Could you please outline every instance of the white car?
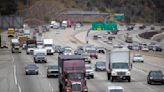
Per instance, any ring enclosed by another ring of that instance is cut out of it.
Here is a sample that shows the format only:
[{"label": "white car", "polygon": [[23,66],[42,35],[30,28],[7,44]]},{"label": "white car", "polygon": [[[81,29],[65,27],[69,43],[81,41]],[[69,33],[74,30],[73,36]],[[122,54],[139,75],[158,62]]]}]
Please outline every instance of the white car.
[{"label": "white car", "polygon": [[144,62],[143,56],[140,54],[134,54],[133,58],[133,62]]},{"label": "white car", "polygon": [[94,70],[91,64],[87,64],[85,65],[86,69],[86,74],[87,78],[94,78]]},{"label": "white car", "polygon": [[149,50],[148,46],[142,46],[142,51],[144,51],[148,52]]},{"label": "white car", "polygon": [[124,92],[124,88],[121,86],[108,86],[107,91],[105,92]]}]

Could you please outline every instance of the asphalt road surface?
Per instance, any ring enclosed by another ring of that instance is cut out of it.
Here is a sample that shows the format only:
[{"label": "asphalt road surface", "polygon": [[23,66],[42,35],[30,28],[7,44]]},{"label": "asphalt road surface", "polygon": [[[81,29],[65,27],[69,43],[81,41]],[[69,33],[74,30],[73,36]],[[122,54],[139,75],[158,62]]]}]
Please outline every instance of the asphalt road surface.
[{"label": "asphalt road surface", "polygon": [[[47,56],[48,63],[44,64],[37,64],[39,67],[39,75],[25,75],[25,72],[24,67],[26,64],[33,63],[33,57],[30,55],[26,55],[25,50],[21,53],[17,53],[11,54],[10,49],[1,49],[0,52],[0,92],[59,92],[58,89],[58,79],[56,78],[47,78],[46,73],[47,65],[52,64],[57,64],[57,53],[52,56]],[[132,80],[132,82],[122,81],[111,82],[107,80],[106,73],[107,72],[95,72],[95,78],[93,79],[87,80],[87,84],[89,89],[89,92],[106,92],[107,86],[114,85],[122,86],[125,88],[125,92],[164,92],[164,86],[162,85],[148,85],[146,79],[149,70],[159,69],[163,71],[164,73],[164,59],[159,57],[148,56],[144,55],[144,58],[145,62],[143,63],[135,63],[133,64],[133,68],[131,72]],[[69,28],[65,30],[59,30],[61,29],[54,30],[52,29],[51,31],[44,34],[44,38],[53,38],[55,43],[64,46],[70,46],[74,49],[78,46],[84,44],[85,40],[85,32],[80,33],[80,34],[77,38],[73,37],[78,33],[89,28],[88,25],[86,28],[84,25],[84,28],[77,30],[73,30],[73,28]],[[102,42],[96,41],[94,41],[90,39],[90,43],[95,45],[98,46],[108,46],[108,45]],[[99,57],[105,60],[105,56],[103,55],[99,55]],[[93,58],[92,63],[94,65],[96,60],[94,59]],[[8,41],[10,40],[6,38]],[[120,41],[115,41],[118,42]]]}]

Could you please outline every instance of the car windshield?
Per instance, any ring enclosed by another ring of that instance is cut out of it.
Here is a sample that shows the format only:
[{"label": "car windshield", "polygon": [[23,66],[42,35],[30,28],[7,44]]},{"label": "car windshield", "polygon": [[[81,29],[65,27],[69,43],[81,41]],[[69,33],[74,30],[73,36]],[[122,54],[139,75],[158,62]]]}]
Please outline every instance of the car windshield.
[{"label": "car windshield", "polygon": [[128,69],[129,68],[128,63],[112,63],[112,68],[115,69]]},{"label": "car windshield", "polygon": [[36,46],[36,44],[28,44],[28,48],[35,48]]},{"label": "car windshield", "polygon": [[77,80],[83,79],[84,75],[81,73],[69,73],[67,77],[69,78],[67,79],[79,79]]},{"label": "car windshield", "polygon": [[113,89],[108,92],[123,92],[123,90],[121,89]]},{"label": "car windshield", "polygon": [[87,50],[88,53],[96,53],[96,50]]},{"label": "car windshield", "polygon": [[93,68],[89,65],[87,65],[86,68],[86,70],[89,70]]},{"label": "car windshield", "polygon": [[58,69],[58,66],[56,65],[52,65],[47,67],[49,68],[47,69]]},{"label": "car windshield", "polygon": [[45,47],[52,47],[52,44],[44,44]]},{"label": "car windshield", "polygon": [[137,57],[141,57],[143,56],[139,54],[137,54],[133,56]]},{"label": "car windshield", "polygon": [[27,65],[26,68],[31,69],[35,69],[39,68],[35,65],[31,64],[32,65]]},{"label": "car windshield", "polygon": [[35,55],[40,56],[45,56],[45,53],[38,53]]},{"label": "car windshield", "polygon": [[159,76],[163,76],[162,72],[160,71],[154,71],[149,74],[154,77]]},{"label": "car windshield", "polygon": [[105,66],[105,62],[97,62],[96,65],[99,66]]}]

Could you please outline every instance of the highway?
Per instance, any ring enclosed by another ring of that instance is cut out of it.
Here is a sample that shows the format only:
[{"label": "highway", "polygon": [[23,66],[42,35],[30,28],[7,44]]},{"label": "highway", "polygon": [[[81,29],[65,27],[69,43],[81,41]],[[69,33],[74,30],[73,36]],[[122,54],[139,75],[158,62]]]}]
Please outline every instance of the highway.
[{"label": "highway", "polygon": [[[19,53],[11,54],[10,49],[0,49],[0,92],[59,92],[58,89],[58,79],[56,78],[47,78],[46,73],[47,66],[50,64],[57,64],[57,58],[58,54],[54,54],[53,56],[47,56],[48,63],[44,64],[37,64],[39,67],[39,75],[25,75],[25,72],[24,67],[26,64],[33,63],[33,57],[30,55],[26,55],[25,51],[23,51],[20,55]],[[96,78],[87,80],[87,84],[89,89],[89,92],[106,92],[107,85],[108,86],[113,85],[117,85],[122,86],[125,88],[125,92],[163,92],[164,88],[164,86],[162,85],[148,85],[146,79],[147,75],[150,70],[159,69],[163,71],[164,73],[164,58],[144,55],[144,58],[145,62],[143,63],[135,63],[134,62],[131,76],[132,74],[132,82],[120,81],[112,82],[108,81],[106,76],[106,72],[95,72],[95,77]],[[82,30],[81,31],[75,30],[72,29],[74,28],[69,28],[65,30],[58,29],[56,30],[51,29],[50,32],[44,33],[44,38],[53,38],[55,42],[55,44],[58,44],[64,46],[70,46],[74,49],[78,46],[83,45],[85,41],[84,34],[85,36],[86,32],[82,32],[83,30],[87,30],[90,26],[85,26],[82,28],[78,30]],[[91,38],[88,42],[97,46],[108,46],[107,44],[99,41],[93,41]],[[120,42],[119,38],[115,40],[117,44],[118,43]],[[99,55],[100,57],[105,59],[105,55]],[[93,58],[92,63],[94,65],[96,60],[94,59]],[[78,32],[79,35],[75,37],[75,36]],[[8,41],[10,40],[6,38]]]}]

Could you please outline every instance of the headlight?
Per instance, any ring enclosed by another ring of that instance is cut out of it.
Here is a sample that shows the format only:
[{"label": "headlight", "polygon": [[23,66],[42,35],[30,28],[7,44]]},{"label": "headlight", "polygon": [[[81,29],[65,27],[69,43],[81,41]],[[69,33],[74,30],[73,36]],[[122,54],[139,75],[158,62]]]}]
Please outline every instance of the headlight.
[{"label": "headlight", "polygon": [[112,75],[116,75],[116,72],[112,72]]},{"label": "headlight", "polygon": [[150,77],[150,79],[153,79],[153,77]]},{"label": "headlight", "polygon": [[34,70],[37,72],[39,70]]},{"label": "headlight", "polygon": [[130,74],[129,70],[126,74],[126,75],[130,75]]},{"label": "headlight", "polygon": [[88,91],[87,87],[86,89],[85,87],[84,92]]},{"label": "headlight", "polygon": [[26,70],[24,71],[28,71],[30,70]]}]

